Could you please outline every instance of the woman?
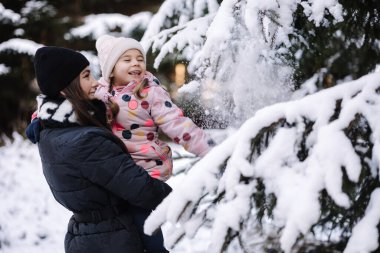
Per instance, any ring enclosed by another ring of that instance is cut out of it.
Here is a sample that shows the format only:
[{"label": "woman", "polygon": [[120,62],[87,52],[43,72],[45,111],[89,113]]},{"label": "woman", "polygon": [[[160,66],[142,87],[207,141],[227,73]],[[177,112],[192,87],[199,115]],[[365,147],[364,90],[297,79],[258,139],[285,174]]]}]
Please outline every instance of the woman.
[{"label": "woman", "polygon": [[113,135],[107,123],[105,106],[101,101],[92,99],[98,84],[89,71],[89,63],[83,55],[70,49],[55,47],[43,47],[37,50],[34,63],[37,81],[42,93],[37,99],[38,103],[38,116],[42,131],[37,131],[31,124],[28,133],[33,127],[40,154],[44,175],[56,200],[65,207],[73,212],[65,239],[65,252],[71,253],[88,252],[94,253],[109,252],[116,253],[142,252],[141,242],[128,210],[131,205],[147,209],[154,209],[171,190],[168,185],[156,179],[151,178],[145,170],[135,164],[121,141]]}]

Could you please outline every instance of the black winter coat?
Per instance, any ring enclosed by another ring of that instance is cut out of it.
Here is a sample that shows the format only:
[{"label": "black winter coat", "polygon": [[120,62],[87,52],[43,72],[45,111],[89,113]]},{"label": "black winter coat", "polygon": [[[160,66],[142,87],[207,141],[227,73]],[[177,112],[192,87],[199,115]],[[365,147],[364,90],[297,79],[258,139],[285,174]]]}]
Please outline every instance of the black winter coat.
[{"label": "black winter coat", "polygon": [[[130,155],[125,153],[116,138],[110,131],[97,127],[84,127],[73,124],[69,127],[47,128],[41,131],[38,145],[45,177],[56,200],[68,209],[77,213],[99,210],[113,206],[127,205],[133,205],[147,209],[154,209],[172,189],[166,184],[149,176],[145,170],[135,164]],[[133,253],[142,252],[141,242],[127,208],[123,213],[113,218],[95,223],[83,223],[76,221],[73,216],[69,221],[68,230],[65,239],[65,253]]]}]

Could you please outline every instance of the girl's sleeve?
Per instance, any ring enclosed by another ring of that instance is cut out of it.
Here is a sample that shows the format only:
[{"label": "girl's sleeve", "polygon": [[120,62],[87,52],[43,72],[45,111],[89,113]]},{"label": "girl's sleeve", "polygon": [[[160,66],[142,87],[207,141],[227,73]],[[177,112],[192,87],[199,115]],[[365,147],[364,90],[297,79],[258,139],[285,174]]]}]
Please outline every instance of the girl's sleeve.
[{"label": "girl's sleeve", "polygon": [[99,85],[95,92],[94,97],[102,101],[107,105],[109,100],[112,96],[108,91],[109,89],[109,83],[106,82],[103,77],[98,80]]},{"label": "girl's sleeve", "polygon": [[160,86],[152,86],[149,91],[151,98],[151,115],[156,125],[169,137],[176,143],[181,145],[188,151],[198,156],[203,157],[211,148],[214,144],[213,140],[189,118],[184,116],[183,111],[173,103],[167,91],[166,91]]}]

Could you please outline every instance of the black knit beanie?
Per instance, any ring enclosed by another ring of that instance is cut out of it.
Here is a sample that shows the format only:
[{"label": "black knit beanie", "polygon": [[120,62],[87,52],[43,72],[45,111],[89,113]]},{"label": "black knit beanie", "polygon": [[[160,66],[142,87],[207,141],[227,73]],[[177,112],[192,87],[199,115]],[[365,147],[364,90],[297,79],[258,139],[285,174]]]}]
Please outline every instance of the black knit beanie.
[{"label": "black knit beanie", "polygon": [[89,65],[89,61],[80,53],[70,49],[60,47],[46,46],[38,49],[35,54],[34,63],[36,77],[39,88],[43,94],[49,97],[57,97],[61,91],[65,88]]}]

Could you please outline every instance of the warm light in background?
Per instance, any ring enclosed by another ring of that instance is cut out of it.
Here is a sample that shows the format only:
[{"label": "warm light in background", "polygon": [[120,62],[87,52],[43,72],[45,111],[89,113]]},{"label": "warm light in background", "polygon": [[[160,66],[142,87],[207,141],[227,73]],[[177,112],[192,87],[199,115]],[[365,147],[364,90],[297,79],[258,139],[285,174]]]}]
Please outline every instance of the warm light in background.
[{"label": "warm light in background", "polygon": [[175,82],[178,87],[182,86],[185,83],[186,67],[184,64],[180,63],[175,65]]}]

